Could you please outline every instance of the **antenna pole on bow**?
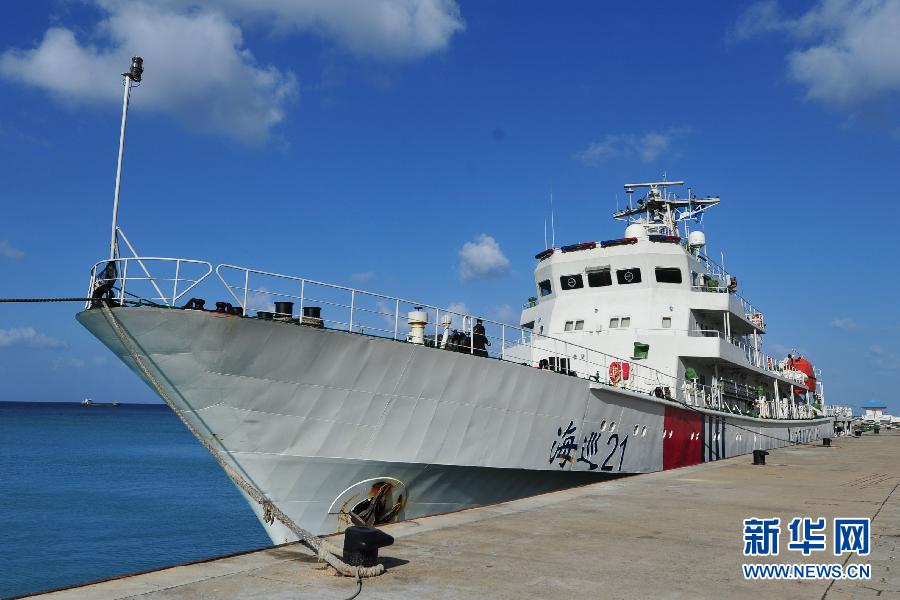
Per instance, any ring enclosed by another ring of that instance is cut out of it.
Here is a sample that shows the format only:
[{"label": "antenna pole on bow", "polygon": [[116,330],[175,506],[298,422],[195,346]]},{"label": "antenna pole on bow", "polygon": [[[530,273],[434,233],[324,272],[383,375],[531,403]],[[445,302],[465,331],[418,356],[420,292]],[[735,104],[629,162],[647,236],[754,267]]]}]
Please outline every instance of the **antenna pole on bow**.
[{"label": "antenna pole on bow", "polygon": [[134,55],[129,71],[122,74],[124,81],[124,92],[119,147],[111,230],[110,251],[110,260],[114,260],[118,256],[117,221],[121,183],[126,123],[131,90],[133,83],[141,83],[143,68],[143,58]]}]

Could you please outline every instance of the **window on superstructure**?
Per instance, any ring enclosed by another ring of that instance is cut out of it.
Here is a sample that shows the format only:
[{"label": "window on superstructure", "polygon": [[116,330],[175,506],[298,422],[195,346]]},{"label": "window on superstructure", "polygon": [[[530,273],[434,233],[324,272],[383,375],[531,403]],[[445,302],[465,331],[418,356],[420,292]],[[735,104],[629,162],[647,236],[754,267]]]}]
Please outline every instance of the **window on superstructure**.
[{"label": "window on superstructure", "polygon": [[671,328],[672,322],[672,321],[671,317],[662,317],[662,328]]},{"label": "window on superstructure", "polygon": [[581,274],[574,274],[572,275],[565,275],[560,277],[560,284],[562,290],[566,290],[583,288],[583,279]]},{"label": "window on superstructure", "polygon": [[620,327],[623,328],[629,328],[630,326],[630,317],[622,317],[620,323]]},{"label": "window on superstructure", "polygon": [[610,318],[609,324],[609,328],[611,329],[615,329],[619,327],[619,318],[617,317],[612,317],[614,318]]},{"label": "window on superstructure", "polygon": [[566,321],[564,325],[564,331],[571,331],[573,330],[574,322],[572,321]]},{"label": "window on superstructure", "polygon": [[655,267],[655,273],[656,281],[662,283],[669,283],[678,284],[682,283],[682,274],[680,269],[675,267]]},{"label": "window on superstructure", "polygon": [[588,270],[587,274],[588,284],[591,287],[603,287],[612,285],[611,271],[609,267],[601,268]]},{"label": "window on superstructure", "polygon": [[616,271],[617,281],[620,285],[640,283],[641,281],[641,272],[640,268],[630,268],[628,269],[620,269]]},{"label": "window on superstructure", "polygon": [[539,293],[541,297],[546,296],[552,294],[552,287],[550,279],[542,281],[538,284]]},{"label": "window on superstructure", "polygon": [[584,321],[582,320],[576,320],[574,326],[574,330],[579,331],[583,330],[584,328]]}]

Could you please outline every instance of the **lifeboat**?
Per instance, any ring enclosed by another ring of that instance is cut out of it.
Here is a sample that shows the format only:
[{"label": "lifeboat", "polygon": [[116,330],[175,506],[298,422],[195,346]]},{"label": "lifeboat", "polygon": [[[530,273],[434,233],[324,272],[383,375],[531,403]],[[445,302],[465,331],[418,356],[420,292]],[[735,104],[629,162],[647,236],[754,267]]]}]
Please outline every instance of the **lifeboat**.
[{"label": "lifeboat", "polygon": [[816,391],[816,381],[815,372],[813,366],[809,361],[802,357],[789,357],[787,360],[787,368],[803,373],[806,376],[804,386],[810,391]]}]

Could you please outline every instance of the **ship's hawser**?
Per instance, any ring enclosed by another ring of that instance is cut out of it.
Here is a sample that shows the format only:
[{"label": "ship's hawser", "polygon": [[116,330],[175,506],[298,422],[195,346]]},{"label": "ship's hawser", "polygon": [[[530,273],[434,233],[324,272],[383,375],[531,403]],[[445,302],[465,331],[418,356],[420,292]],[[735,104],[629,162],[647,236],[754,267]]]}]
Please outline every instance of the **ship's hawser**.
[{"label": "ship's hawser", "polygon": [[[647,193],[613,216],[627,223],[623,238],[548,248],[536,256],[534,290],[516,327],[404,299],[281,274],[196,260],[118,256],[95,264],[89,290],[94,298],[76,318],[136,372],[146,378],[100,308],[107,306],[153,376],[196,431],[229,465],[297,523],[315,533],[335,532],[354,522],[372,524],[483,505],[624,474],[675,468],[832,435],[832,419],[824,416],[824,400],[816,371],[805,357],[772,358],[763,353],[761,340],[766,330],[763,314],[740,295],[738,281],[706,256],[704,232],[690,229],[719,198],[677,197],[670,189],[681,181],[626,185],[626,191]],[[274,543],[297,539],[278,521],[263,524]],[[197,296],[215,293],[217,278],[228,301],[208,305]],[[263,507],[249,502],[263,522]]]}]

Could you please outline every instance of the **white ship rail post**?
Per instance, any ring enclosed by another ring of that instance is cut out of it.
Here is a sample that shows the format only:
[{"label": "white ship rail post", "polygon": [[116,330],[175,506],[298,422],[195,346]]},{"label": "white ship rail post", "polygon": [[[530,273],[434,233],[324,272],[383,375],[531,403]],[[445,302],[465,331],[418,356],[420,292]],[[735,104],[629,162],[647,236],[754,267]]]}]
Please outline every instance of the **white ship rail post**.
[{"label": "white ship rail post", "polygon": [[[668,394],[672,400],[679,396],[676,378],[631,359],[618,357],[598,350],[536,333],[531,330],[457,311],[407,299],[299,277],[226,264],[216,266],[216,273],[236,303],[242,307],[245,316],[251,316],[255,312],[271,312],[273,302],[294,302],[295,309],[292,315],[277,313],[286,320],[302,321],[305,307],[317,306],[322,308],[321,323],[329,328],[403,341],[412,341],[407,313],[417,311],[427,312],[427,333],[421,343],[429,347],[444,348],[455,343],[451,336],[456,330],[465,336],[465,342],[456,348],[468,353],[538,368],[541,358],[553,359],[555,370],[593,381],[644,393]],[[610,379],[609,373],[612,363],[629,363],[629,376],[616,381]],[[486,346],[482,351],[472,334],[473,326],[479,318],[486,327]],[[449,316],[449,325],[443,318]]]}]

